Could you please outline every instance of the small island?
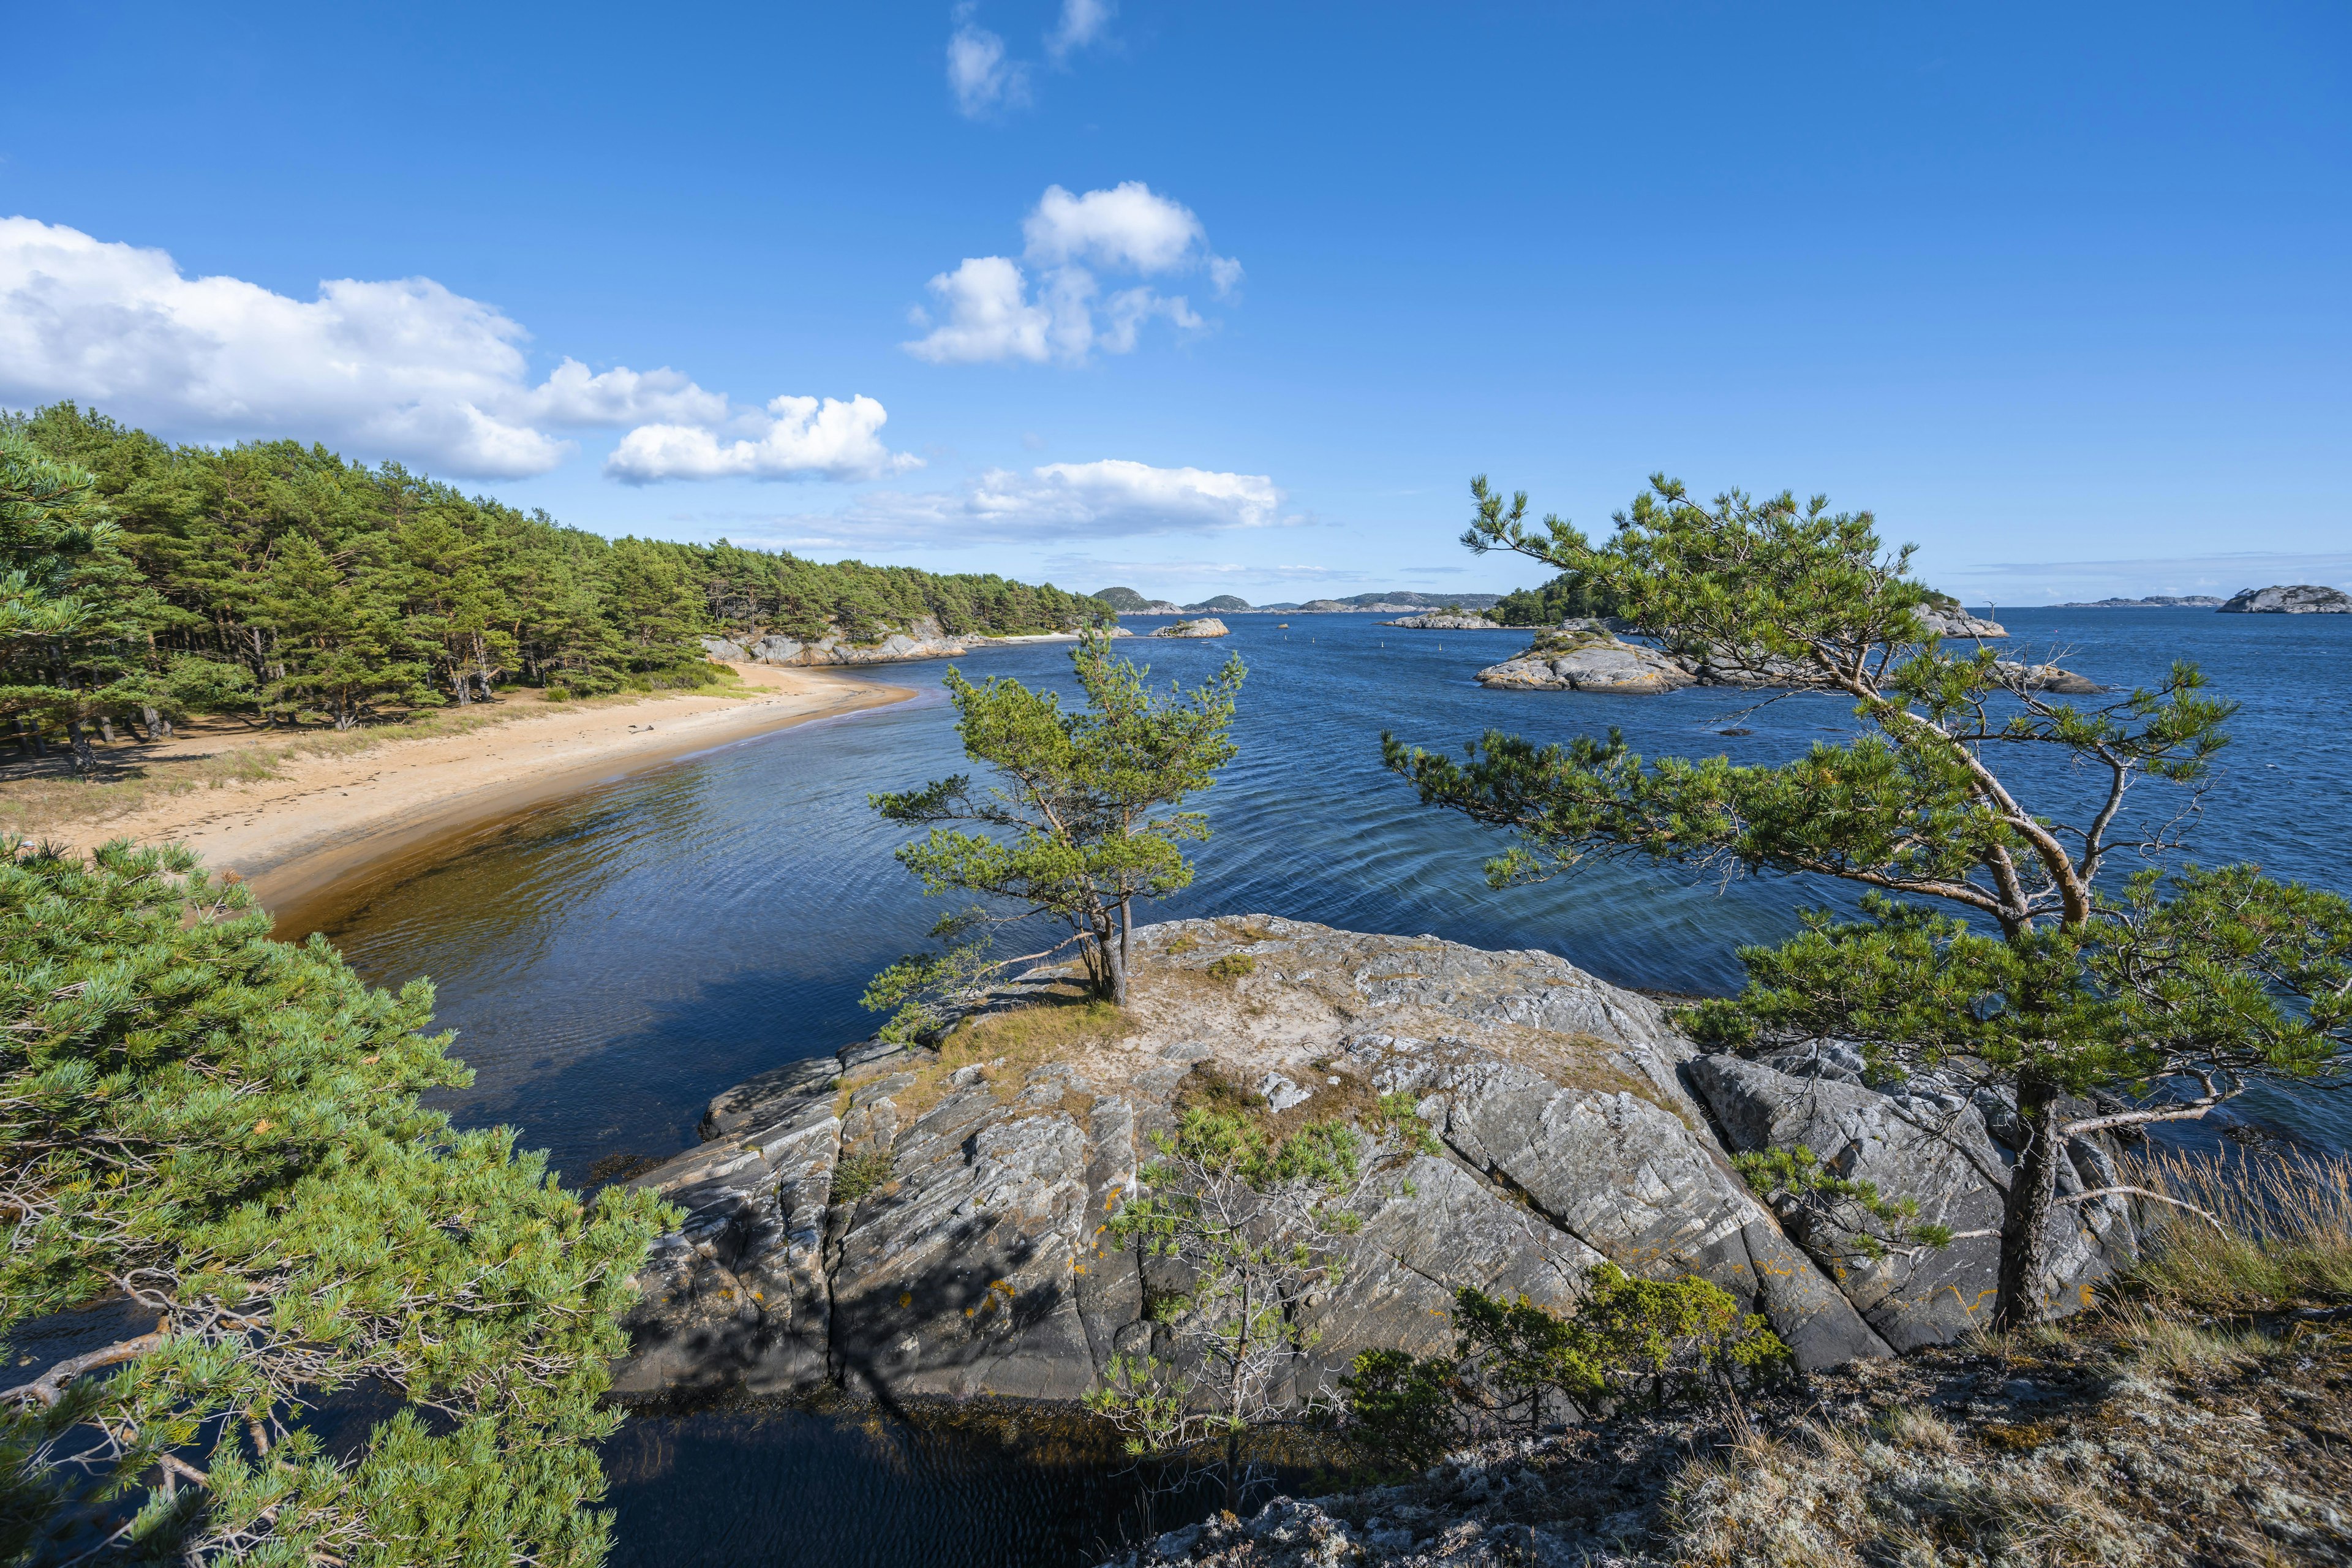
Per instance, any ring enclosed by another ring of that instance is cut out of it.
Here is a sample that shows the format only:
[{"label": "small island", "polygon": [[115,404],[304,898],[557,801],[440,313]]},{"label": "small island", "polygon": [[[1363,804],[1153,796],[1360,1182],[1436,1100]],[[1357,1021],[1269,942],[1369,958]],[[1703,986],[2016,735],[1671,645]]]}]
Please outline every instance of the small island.
[{"label": "small island", "polygon": [[2294,584],[2243,590],[2219,606],[2219,613],[2307,615],[2312,614],[2352,614],[2352,597],[2336,588],[2313,584]]}]

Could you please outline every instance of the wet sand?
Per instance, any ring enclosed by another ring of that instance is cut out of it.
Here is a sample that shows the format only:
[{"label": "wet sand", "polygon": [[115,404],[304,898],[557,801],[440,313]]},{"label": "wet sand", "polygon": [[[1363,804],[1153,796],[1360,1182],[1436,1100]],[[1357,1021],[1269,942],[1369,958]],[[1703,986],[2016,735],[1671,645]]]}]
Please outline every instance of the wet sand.
[{"label": "wet sand", "polygon": [[742,665],[743,695],[667,694],[613,706],[546,705],[463,734],[394,741],[351,755],[285,757],[272,778],[166,795],[117,816],[54,827],[42,837],[85,848],[113,838],[183,843],[201,852],[209,867],[245,877],[278,919],[278,935],[297,937],[319,926],[338,903],[339,887],[378,886],[404,863],[420,869],[537,805],[686,756],[793,725],[909,699],[909,688],[826,671]]}]

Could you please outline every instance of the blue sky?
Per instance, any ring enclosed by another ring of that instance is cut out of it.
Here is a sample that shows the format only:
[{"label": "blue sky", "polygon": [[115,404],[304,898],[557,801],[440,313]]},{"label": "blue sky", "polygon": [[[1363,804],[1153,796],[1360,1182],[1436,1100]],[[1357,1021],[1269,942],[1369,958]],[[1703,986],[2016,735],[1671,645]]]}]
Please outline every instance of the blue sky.
[{"label": "blue sky", "polygon": [[1160,0],[980,0],[977,5],[672,9],[447,5],[16,7],[0,130],[0,405],[75,395],[186,440],[294,434],[425,469],[598,531],[784,544],[807,552],[1256,602],[1385,588],[1496,590],[1539,574],[1455,546],[1473,472],[1598,527],[1657,468],[1702,489],[1824,491],[1919,546],[1922,574],[1976,603],[2352,581],[2352,12],[2340,5],[1233,5]]}]

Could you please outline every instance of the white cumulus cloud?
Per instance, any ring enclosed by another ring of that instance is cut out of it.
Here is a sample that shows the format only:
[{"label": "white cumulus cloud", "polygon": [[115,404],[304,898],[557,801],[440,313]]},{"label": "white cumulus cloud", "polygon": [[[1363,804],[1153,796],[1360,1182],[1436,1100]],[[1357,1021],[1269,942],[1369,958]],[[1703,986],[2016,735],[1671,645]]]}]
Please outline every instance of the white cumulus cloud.
[{"label": "white cumulus cloud", "polygon": [[[769,416],[743,412],[674,369],[595,371],[569,356],[535,385],[522,347],[530,334],[505,313],[427,279],[321,281],[316,300],[300,300],[233,277],[187,278],[166,250],[98,239],[70,227],[19,216],[0,218],[0,403],[30,404],[71,397],[169,437],[215,441],[290,435],[468,478],[520,478],[549,471],[576,449],[562,430],[632,426],[667,431],[747,424],[759,427],[763,447],[795,416],[815,433],[779,443],[778,453],[808,452],[807,473],[896,472],[908,464],[878,460],[834,433],[873,416],[863,437],[870,446],[884,415],[869,398],[823,406],[853,410],[829,426],[815,399],[777,399]],[[783,405],[807,405],[808,416],[791,416]]]},{"label": "white cumulus cloud", "polygon": [[631,429],[607,458],[606,475],[635,485],[676,479],[821,478],[843,481],[869,479],[922,466],[919,458],[888,450],[878,438],[887,416],[881,403],[859,395],[846,401],[783,395],[770,401],[765,426],[754,437],[722,440],[718,433],[698,426],[656,423]]},{"label": "white cumulus cloud", "polygon": [[916,323],[932,330],[901,346],[929,363],[1013,362],[1081,363],[1094,352],[1131,353],[1142,324],[1157,316],[1185,331],[1199,331],[1208,325],[1182,294],[1161,294],[1154,285],[1139,283],[1103,296],[1099,274],[1124,273],[1144,278],[1205,270],[1217,295],[1226,296],[1242,275],[1241,264],[1210,250],[1205,227],[1193,211],[1135,181],[1079,195],[1051,184],[1024,224],[1024,260],[1038,269],[1034,295],[1021,265],[1003,255],[965,258],[956,269],[933,276],[929,284],[939,315],[917,311]]}]

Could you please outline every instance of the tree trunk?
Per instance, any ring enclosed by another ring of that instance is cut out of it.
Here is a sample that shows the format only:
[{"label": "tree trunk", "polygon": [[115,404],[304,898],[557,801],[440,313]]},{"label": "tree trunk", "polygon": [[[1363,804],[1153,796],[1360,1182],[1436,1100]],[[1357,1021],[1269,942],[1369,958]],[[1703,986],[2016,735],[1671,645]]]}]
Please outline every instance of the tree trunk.
[{"label": "tree trunk", "polygon": [[97,767],[97,756],[82,728],[81,722],[78,720],[68,720],[67,727],[74,770],[86,777],[95,773]]},{"label": "tree trunk", "polygon": [[2024,1142],[2005,1200],[1994,1328],[2006,1331],[2030,1327],[2044,1316],[2040,1287],[2047,1254],[2047,1225],[2053,1206],[2063,1142],[2058,1126],[2055,1087],[2031,1072],[2021,1075],[2018,1087],[2018,1116]]},{"label": "tree trunk", "polygon": [[1132,896],[1123,893],[1120,901],[1119,957],[1118,992],[1114,1003],[1122,1008],[1127,1005],[1129,977],[1131,955],[1130,938],[1132,927]]},{"label": "tree trunk", "polygon": [[1108,928],[1110,921],[1107,917],[1096,935],[1096,944],[1101,956],[1102,982],[1097,988],[1097,997],[1119,1006],[1125,1005],[1127,981],[1122,943],[1113,941],[1114,934]]},{"label": "tree trunk", "polygon": [[173,732],[169,721],[163,719],[156,709],[150,705],[142,705],[142,713],[151,741],[170,739]]}]

